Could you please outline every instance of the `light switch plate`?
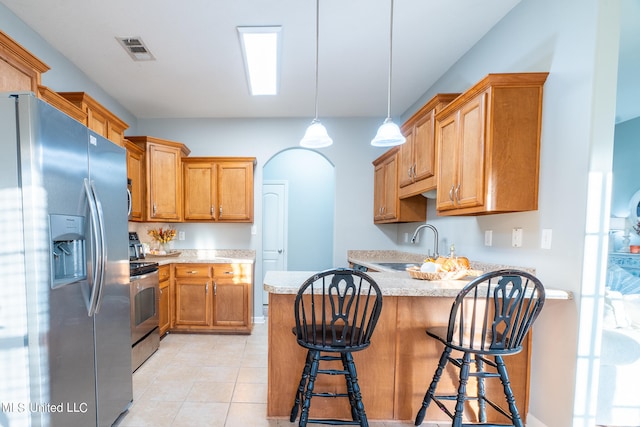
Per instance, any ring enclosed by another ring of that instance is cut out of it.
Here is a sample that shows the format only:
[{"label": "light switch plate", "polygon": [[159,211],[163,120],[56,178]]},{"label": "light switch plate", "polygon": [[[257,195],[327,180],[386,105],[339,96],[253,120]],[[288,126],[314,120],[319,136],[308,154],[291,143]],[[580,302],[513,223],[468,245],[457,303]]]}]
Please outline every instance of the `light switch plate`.
[{"label": "light switch plate", "polygon": [[181,241],[185,240],[185,232],[183,231],[179,231],[178,234],[178,240]]},{"label": "light switch plate", "polygon": [[484,242],[485,246],[492,246],[492,230],[486,230],[485,233],[485,237]]},{"label": "light switch plate", "polygon": [[551,249],[552,237],[552,229],[542,229],[541,238],[541,248],[544,249]]},{"label": "light switch plate", "polygon": [[512,246],[515,247],[522,247],[523,237],[523,232],[522,228],[514,228],[512,232]]}]

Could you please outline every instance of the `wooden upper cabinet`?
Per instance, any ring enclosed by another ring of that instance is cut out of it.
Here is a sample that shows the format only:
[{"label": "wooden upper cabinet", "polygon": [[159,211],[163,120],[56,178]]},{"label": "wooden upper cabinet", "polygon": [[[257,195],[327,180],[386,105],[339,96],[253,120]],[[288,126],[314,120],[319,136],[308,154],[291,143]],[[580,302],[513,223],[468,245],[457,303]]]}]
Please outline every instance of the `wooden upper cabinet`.
[{"label": "wooden upper cabinet", "polygon": [[126,138],[145,150],[145,179],[146,183],[145,208],[145,221],[178,222],[182,220],[182,158],[190,153],[189,149],[181,143],[148,136],[134,136]]},{"label": "wooden upper cabinet", "polygon": [[435,115],[445,106],[460,94],[455,93],[450,94],[439,94],[435,96],[402,125],[402,131],[407,140],[401,147],[399,165],[399,197],[402,198],[414,196],[432,190],[436,188],[436,154],[435,131]]},{"label": "wooden upper cabinet", "polygon": [[537,210],[538,196],[540,136],[541,125],[542,89],[548,73],[514,73],[510,74],[491,74],[449,104],[436,115],[436,135],[438,158],[436,207],[439,215],[472,215]]},{"label": "wooden upper cabinet", "polygon": [[184,189],[184,219],[191,221],[246,222],[253,222],[253,205],[254,189],[253,174],[255,162],[255,158],[239,158],[194,157],[183,159]]},{"label": "wooden upper cabinet", "polygon": [[38,97],[50,104],[59,110],[63,112],[81,123],[86,125],[87,119],[87,114],[75,105],[60,95],[56,92],[45,86],[39,85],[38,88]]},{"label": "wooden upper cabinet", "polygon": [[86,93],[84,92],[59,92],[60,97],[61,96],[83,111],[86,115],[86,120],[85,125],[92,130],[119,145],[124,147],[124,131],[128,128],[127,124]]},{"label": "wooden upper cabinet", "polygon": [[131,181],[131,210],[130,221],[144,221],[145,217],[145,188],[146,184],[145,167],[145,151],[137,145],[126,139],[125,142],[127,165],[127,176]]},{"label": "wooden upper cabinet", "polygon": [[403,199],[398,198],[398,158],[401,147],[394,147],[383,154],[373,162],[374,168],[374,223],[411,222],[426,221],[426,199],[420,195]]},{"label": "wooden upper cabinet", "polygon": [[38,87],[41,83],[41,74],[49,70],[50,67],[36,57],[2,31],[0,31],[0,92],[9,91],[30,91],[38,94]]}]

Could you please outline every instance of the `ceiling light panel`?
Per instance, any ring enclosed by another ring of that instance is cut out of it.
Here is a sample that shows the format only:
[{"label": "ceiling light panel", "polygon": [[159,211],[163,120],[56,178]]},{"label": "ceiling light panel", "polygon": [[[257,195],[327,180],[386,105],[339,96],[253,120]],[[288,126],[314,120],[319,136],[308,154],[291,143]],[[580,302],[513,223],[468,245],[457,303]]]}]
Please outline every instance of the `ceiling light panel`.
[{"label": "ceiling light panel", "polygon": [[260,27],[237,27],[244,60],[245,70],[251,95],[276,95],[278,91],[280,50],[281,42],[281,26],[264,26]]}]

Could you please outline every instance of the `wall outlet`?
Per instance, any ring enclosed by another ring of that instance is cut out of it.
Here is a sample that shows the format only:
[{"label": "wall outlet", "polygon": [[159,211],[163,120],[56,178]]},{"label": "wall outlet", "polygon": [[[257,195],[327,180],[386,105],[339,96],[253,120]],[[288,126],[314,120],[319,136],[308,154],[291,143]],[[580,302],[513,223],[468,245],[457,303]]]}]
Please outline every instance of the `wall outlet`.
[{"label": "wall outlet", "polygon": [[551,249],[552,237],[552,229],[542,229],[541,240],[541,248],[544,249]]},{"label": "wall outlet", "polygon": [[522,247],[523,239],[523,232],[522,228],[514,228],[512,231],[512,247]]},{"label": "wall outlet", "polygon": [[178,240],[181,241],[185,240],[185,232],[183,231],[179,231],[178,234]]},{"label": "wall outlet", "polygon": [[404,233],[404,243],[409,243],[410,241],[409,233]]},{"label": "wall outlet", "polygon": [[492,246],[492,230],[487,230],[485,231],[485,235],[484,242],[485,246]]}]

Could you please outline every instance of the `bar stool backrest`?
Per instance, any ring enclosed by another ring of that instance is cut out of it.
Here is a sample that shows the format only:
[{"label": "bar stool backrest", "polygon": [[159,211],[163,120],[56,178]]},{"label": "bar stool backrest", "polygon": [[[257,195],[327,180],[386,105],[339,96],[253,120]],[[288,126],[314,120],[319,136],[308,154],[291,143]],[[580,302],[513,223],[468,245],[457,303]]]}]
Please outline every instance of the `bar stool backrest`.
[{"label": "bar stool backrest", "polygon": [[447,332],[447,342],[456,349],[482,354],[511,354],[519,352],[522,348],[522,342],[542,309],[545,299],[545,290],[539,279],[526,272],[517,270],[500,270],[487,273],[471,281],[460,291],[453,304],[450,314]]},{"label": "bar stool backrest", "polygon": [[328,270],[315,274],[304,282],[299,289],[295,301],[295,331],[298,343],[303,347],[323,351],[357,351],[369,346],[371,337],[381,312],[382,296],[379,287],[373,279],[363,272],[345,268]]}]

